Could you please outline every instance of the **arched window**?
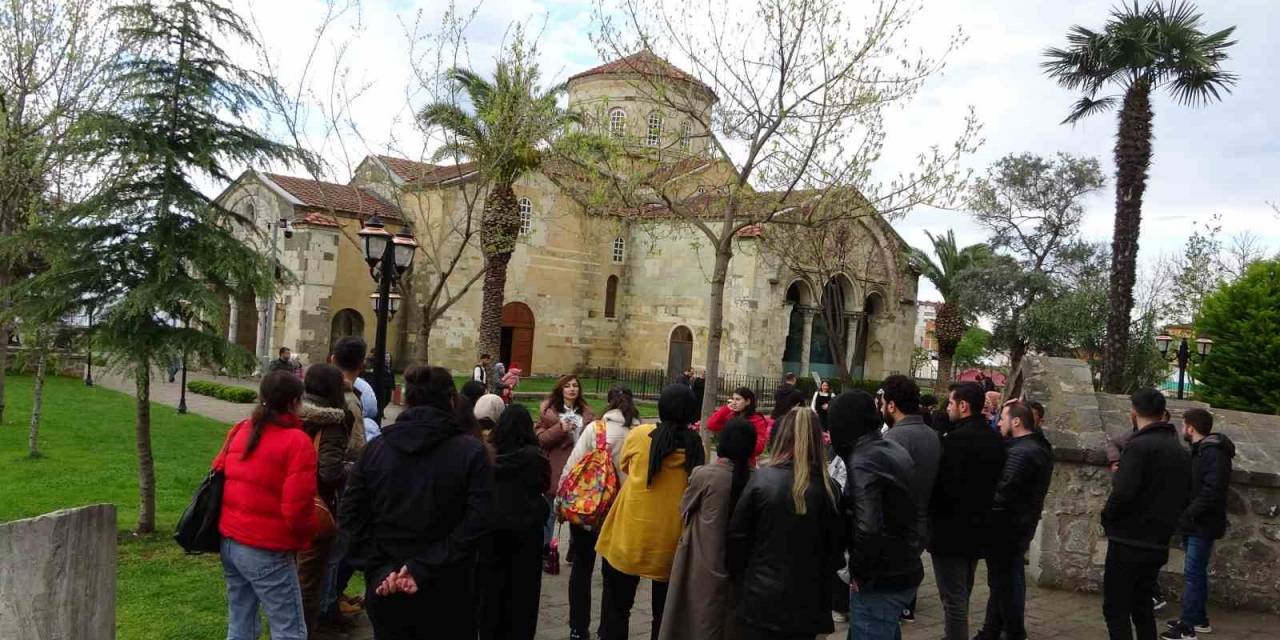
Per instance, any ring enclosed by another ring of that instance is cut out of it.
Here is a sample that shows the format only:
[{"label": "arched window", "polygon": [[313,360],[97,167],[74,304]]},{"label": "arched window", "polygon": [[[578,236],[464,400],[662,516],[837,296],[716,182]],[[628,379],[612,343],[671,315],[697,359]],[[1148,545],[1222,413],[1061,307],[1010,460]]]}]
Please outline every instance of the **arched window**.
[{"label": "arched window", "polygon": [[612,108],[609,113],[609,133],[615,138],[621,139],[625,136],[626,118],[626,112],[621,108]]},{"label": "arched window", "polygon": [[679,145],[682,150],[686,151],[690,150],[691,144],[691,127],[688,122],[684,122],[681,126]]},{"label": "arched window", "polygon": [[612,275],[607,279],[606,288],[606,292],[605,309],[604,314],[605,318],[616,318],[616,305],[617,291],[619,279],[616,275]]},{"label": "arched window", "polygon": [[662,117],[659,112],[655,111],[649,114],[648,119],[648,125],[646,143],[647,146],[655,147],[659,146],[661,140],[662,126]]},{"label": "arched window", "polygon": [[625,240],[620,236],[613,241],[612,254],[612,259],[613,263],[623,263],[625,258]]},{"label": "arched window", "polygon": [[530,200],[522,197],[518,201],[520,224],[519,235],[526,235],[530,233],[532,229],[532,204]]}]

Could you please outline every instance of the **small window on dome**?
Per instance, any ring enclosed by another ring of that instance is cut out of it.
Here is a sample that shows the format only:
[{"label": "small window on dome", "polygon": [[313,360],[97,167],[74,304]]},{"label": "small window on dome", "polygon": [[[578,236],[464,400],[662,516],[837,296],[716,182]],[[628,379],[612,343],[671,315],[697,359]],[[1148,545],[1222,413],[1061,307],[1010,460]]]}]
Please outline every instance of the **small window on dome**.
[{"label": "small window on dome", "polygon": [[530,200],[522,197],[518,201],[520,224],[519,235],[528,235],[532,229],[532,204]]},{"label": "small window on dome", "polygon": [[626,117],[625,111],[621,108],[615,108],[609,111],[609,132],[612,137],[620,139],[625,135]]},{"label": "small window on dome", "polygon": [[662,117],[660,113],[655,111],[649,114],[648,121],[648,129],[646,141],[646,145],[652,147],[656,147],[660,144],[662,129]]}]

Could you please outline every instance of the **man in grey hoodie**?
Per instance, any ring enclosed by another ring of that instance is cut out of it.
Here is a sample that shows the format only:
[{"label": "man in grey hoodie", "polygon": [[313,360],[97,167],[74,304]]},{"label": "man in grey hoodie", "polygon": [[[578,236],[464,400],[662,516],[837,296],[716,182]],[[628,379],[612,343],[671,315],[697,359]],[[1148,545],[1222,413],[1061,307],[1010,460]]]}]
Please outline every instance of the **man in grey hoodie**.
[{"label": "man in grey hoodie", "polygon": [[[883,438],[901,445],[911,455],[914,465],[914,473],[911,487],[918,514],[921,549],[925,548],[929,538],[928,523],[929,504],[942,451],[942,445],[937,433],[927,425],[919,414],[920,390],[914,380],[903,375],[893,375],[886,378],[877,394],[877,401],[888,429]],[[916,601],[913,596],[910,607],[902,612],[902,619],[906,622],[913,622]]]}]

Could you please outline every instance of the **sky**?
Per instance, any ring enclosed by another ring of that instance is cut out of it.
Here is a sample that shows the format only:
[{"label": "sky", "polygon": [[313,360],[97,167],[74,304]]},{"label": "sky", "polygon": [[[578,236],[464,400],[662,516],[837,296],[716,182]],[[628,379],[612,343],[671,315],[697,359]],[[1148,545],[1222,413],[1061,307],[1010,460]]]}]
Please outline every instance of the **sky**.
[{"label": "sky", "polygon": [[[978,173],[1006,154],[1029,152],[1044,155],[1060,152],[1097,157],[1109,179],[1107,187],[1087,200],[1081,233],[1088,240],[1109,241],[1112,232],[1115,114],[1100,114],[1074,126],[1059,124],[1077,95],[1053,84],[1039,69],[1044,48],[1066,44],[1064,34],[1072,24],[1101,28],[1113,3],[1109,0],[1079,0],[1069,3],[1047,0],[927,0],[905,36],[912,45],[935,51],[959,27],[968,40],[948,58],[947,68],[906,105],[887,114],[885,154],[875,173],[886,177],[912,168],[914,156],[930,144],[957,137],[967,108],[975,108],[985,143],[961,165]],[[1272,254],[1280,249],[1280,218],[1267,203],[1280,201],[1280,121],[1276,117],[1280,91],[1273,62],[1280,57],[1280,44],[1268,31],[1280,21],[1280,2],[1269,0],[1200,1],[1208,31],[1235,25],[1237,42],[1224,66],[1239,76],[1238,85],[1220,102],[1194,108],[1178,105],[1162,92],[1154,98],[1154,155],[1146,192],[1139,261],[1144,264],[1179,248],[1197,224],[1220,214],[1224,236],[1248,230],[1258,235]],[[376,152],[421,158],[424,144],[411,125],[413,111],[427,101],[424,93],[405,89],[414,86],[411,58],[418,54],[420,67],[432,66],[420,54],[428,47],[412,36],[436,30],[444,3],[439,0],[335,0],[341,13],[319,40],[315,34],[329,4],[324,0],[234,0],[244,15],[252,21],[283,84],[308,96],[307,145],[330,161],[329,179],[345,181],[362,156]],[[468,32],[470,65],[478,70],[491,69],[495,52],[516,21],[539,34],[539,58],[547,81],[557,81],[602,62],[592,42],[592,7],[590,2],[493,0],[480,4],[459,2],[459,9],[477,8]],[[953,228],[961,245],[983,241],[985,234],[965,211],[917,209],[893,224],[910,245],[927,248],[926,232]],[[325,104],[352,104],[341,133],[327,134],[319,124]],[[867,3],[848,0],[847,13],[859,17]],[[937,299],[937,292],[922,279],[920,299]]]}]

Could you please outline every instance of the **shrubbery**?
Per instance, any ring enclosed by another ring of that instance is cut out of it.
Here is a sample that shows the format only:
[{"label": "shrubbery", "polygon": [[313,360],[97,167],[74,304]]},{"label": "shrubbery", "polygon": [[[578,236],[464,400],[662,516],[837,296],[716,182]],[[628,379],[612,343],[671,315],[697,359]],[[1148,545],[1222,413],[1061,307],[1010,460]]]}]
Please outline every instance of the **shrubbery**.
[{"label": "shrubbery", "polygon": [[[829,378],[825,380],[830,383],[833,392],[837,394],[847,390],[860,389],[874,395],[882,385],[882,380],[862,379],[843,382],[836,378]],[[817,389],[817,384],[813,377],[797,377],[796,387],[809,399]]]},{"label": "shrubbery", "polygon": [[257,399],[257,394],[255,390],[237,386],[227,385],[215,382],[199,380],[188,381],[187,387],[191,392],[216,398],[235,403],[254,403]]},{"label": "shrubbery", "polygon": [[[1204,299],[1195,323],[1196,333],[1215,340],[1210,354],[1201,364],[1192,359],[1192,375],[1197,381],[1197,390],[1202,399],[1217,407],[1264,413],[1280,413],[1280,260],[1269,260],[1252,264],[1240,279],[1218,290]],[[1176,342],[1169,349],[1178,347]]]}]

